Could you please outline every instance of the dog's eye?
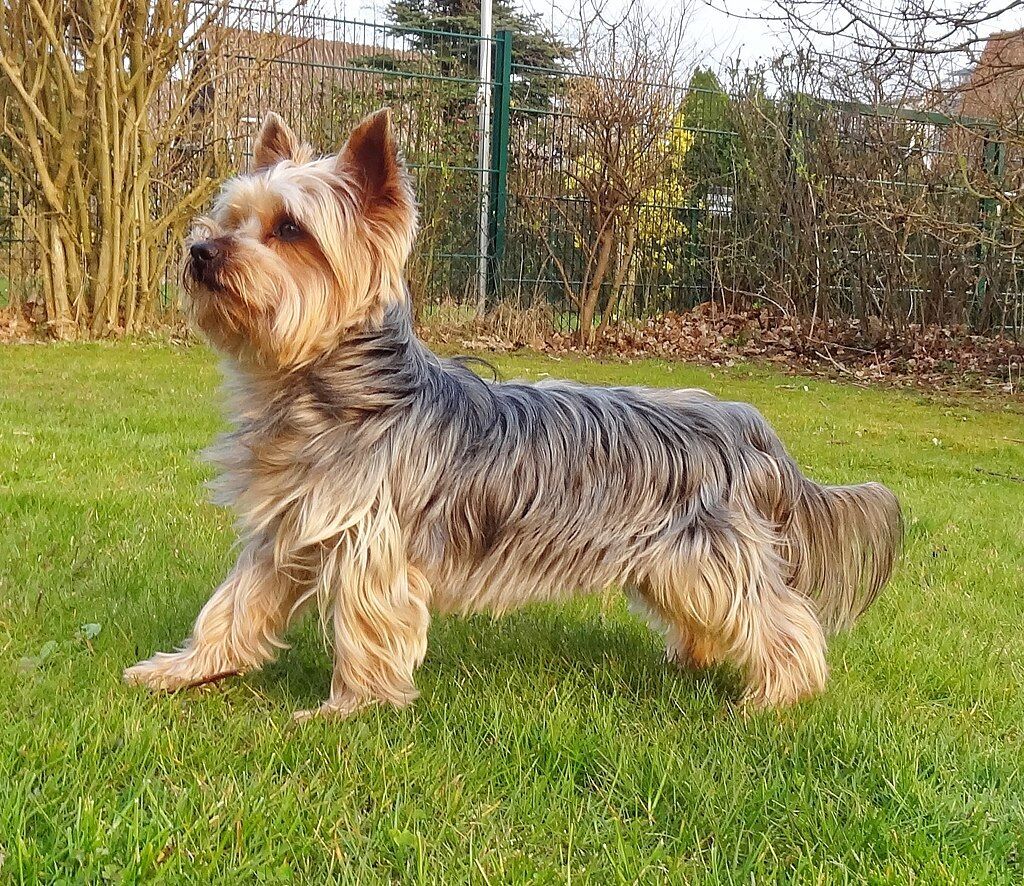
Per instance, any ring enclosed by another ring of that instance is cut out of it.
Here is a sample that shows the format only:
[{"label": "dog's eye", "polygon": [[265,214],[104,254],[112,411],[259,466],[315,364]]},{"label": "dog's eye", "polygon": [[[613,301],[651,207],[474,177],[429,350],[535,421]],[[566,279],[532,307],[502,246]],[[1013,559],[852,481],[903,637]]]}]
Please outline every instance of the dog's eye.
[{"label": "dog's eye", "polygon": [[274,236],[283,241],[292,241],[297,239],[302,236],[303,232],[301,228],[291,219],[283,219],[277,226],[274,231]]}]

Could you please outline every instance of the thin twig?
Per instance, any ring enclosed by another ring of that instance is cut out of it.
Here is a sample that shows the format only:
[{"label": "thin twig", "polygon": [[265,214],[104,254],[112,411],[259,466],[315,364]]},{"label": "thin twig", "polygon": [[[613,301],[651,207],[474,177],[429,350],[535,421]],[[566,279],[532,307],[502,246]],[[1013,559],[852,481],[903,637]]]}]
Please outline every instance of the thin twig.
[{"label": "thin twig", "polygon": [[219,682],[229,677],[238,676],[243,672],[236,669],[217,673],[186,684],[175,690],[172,694],[184,690],[192,689]]},{"label": "thin twig", "polygon": [[999,478],[1010,480],[1015,482],[1024,483],[1024,477],[1014,475],[991,471],[979,467],[975,467],[975,472],[980,473]]}]

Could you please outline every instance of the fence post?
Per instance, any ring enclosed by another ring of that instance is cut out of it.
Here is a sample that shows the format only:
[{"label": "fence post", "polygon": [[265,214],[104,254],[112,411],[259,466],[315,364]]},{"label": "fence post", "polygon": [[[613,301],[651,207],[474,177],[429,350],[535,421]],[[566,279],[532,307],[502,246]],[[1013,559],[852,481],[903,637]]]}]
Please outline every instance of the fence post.
[{"label": "fence post", "polygon": [[777,279],[782,280],[787,278],[787,267],[793,251],[794,229],[793,223],[795,198],[798,177],[795,142],[797,129],[796,112],[796,92],[790,92],[786,100],[786,123],[784,151],[784,183],[780,203],[780,221],[783,234],[777,257],[778,263]]},{"label": "fence post", "polygon": [[512,50],[512,31],[500,29],[495,36],[492,80],[496,94],[492,102],[491,151],[490,208],[488,238],[489,249],[488,260],[488,291],[494,295],[500,292],[506,235],[508,160],[509,151]]},{"label": "fence post", "polygon": [[[991,283],[988,274],[989,245],[985,242],[986,237],[995,238],[998,224],[996,213],[998,201],[991,197],[982,197],[980,201],[981,227],[982,238],[978,248],[978,276],[975,293],[974,316],[967,319],[973,325],[983,324],[989,319],[985,315],[991,296],[989,290]],[[1006,146],[995,130],[986,133],[983,145],[982,166],[989,183],[1001,187],[1006,164]]]}]

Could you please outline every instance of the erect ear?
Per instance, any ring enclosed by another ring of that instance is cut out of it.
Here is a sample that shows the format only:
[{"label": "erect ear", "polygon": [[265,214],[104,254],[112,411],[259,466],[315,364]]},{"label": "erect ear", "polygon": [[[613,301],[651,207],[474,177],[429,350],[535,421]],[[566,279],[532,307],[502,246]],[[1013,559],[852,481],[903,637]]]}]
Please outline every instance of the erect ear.
[{"label": "erect ear", "polygon": [[339,153],[338,160],[339,168],[354,172],[362,188],[362,195],[365,201],[372,203],[382,198],[392,197],[399,192],[402,179],[402,171],[393,134],[390,109],[385,108],[366,117],[353,131]]},{"label": "erect ear", "polygon": [[266,117],[255,143],[253,157],[253,168],[257,173],[272,167],[281,161],[295,159],[300,146],[299,140],[279,115],[270,111]]}]

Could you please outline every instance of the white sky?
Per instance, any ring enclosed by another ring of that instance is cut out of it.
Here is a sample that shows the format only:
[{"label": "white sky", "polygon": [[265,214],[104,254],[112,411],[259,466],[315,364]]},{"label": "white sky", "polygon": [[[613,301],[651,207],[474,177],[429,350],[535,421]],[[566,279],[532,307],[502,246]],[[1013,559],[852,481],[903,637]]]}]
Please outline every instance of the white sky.
[{"label": "white sky", "polygon": [[[792,42],[783,23],[776,20],[771,0],[638,0],[644,7],[657,15],[660,11],[666,14],[686,3],[690,4],[690,28],[691,42],[702,64],[717,68],[738,57],[744,65],[770,57]],[[526,10],[540,13],[548,26],[557,33],[566,33],[567,12],[578,9],[579,0],[514,0]],[[365,21],[380,21],[387,0],[324,0],[325,8],[334,8],[343,16]],[[1024,3],[1010,5],[1004,0],[983,0],[980,5],[994,10],[1008,5],[1018,7],[995,18],[983,27],[982,36],[998,31],[1024,27]],[[630,0],[600,0],[607,16],[612,17],[626,8]],[[935,5],[953,8],[962,5],[967,0],[937,0]],[[878,6],[884,8],[886,0],[879,0]]]},{"label": "white sky", "polygon": [[[769,55],[779,47],[778,24],[758,19],[757,14],[764,5],[756,0],[711,0],[717,8],[713,8],[704,0],[692,0],[691,20],[694,45],[707,50],[715,60],[734,58],[739,54],[743,59],[752,61],[761,56]],[[578,6],[570,0],[515,0],[526,11],[540,13],[547,26],[556,33],[565,33],[568,15],[559,9],[570,11]],[[379,20],[388,0],[327,0],[326,8],[334,7],[344,17],[367,21]],[[642,6],[657,13],[658,9],[669,10],[681,0],[640,0]],[[604,8],[610,17],[626,8],[627,0],[607,0]],[[737,16],[750,16],[746,20]]]},{"label": "white sky", "polygon": [[[705,53],[710,66],[717,67],[721,62],[739,57],[748,63],[771,55],[781,47],[780,35],[784,34],[779,23],[766,20],[762,14],[765,3],[755,0],[691,0],[689,14],[689,34],[692,45],[701,53]],[[549,0],[520,0],[523,6],[532,11],[541,13],[548,26],[556,32],[564,32],[566,15],[559,13]],[[667,14],[683,6],[679,0],[642,0],[642,5],[656,15],[661,11]],[[607,17],[612,18],[616,12],[626,8],[627,0],[609,0],[603,8]]]}]

